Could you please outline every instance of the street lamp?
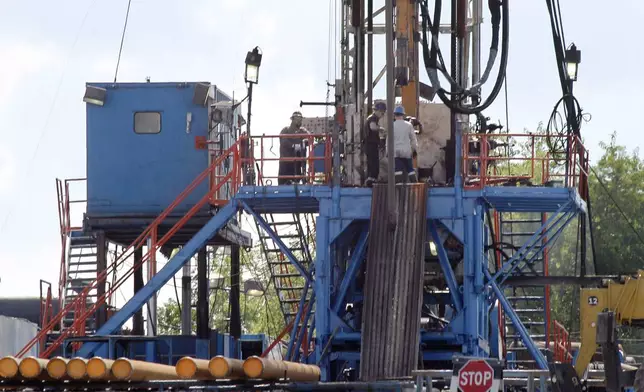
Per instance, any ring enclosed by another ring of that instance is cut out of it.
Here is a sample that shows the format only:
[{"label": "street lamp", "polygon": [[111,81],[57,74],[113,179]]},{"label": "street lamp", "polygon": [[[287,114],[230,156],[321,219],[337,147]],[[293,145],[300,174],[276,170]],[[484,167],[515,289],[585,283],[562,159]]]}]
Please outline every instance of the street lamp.
[{"label": "street lamp", "polygon": [[246,58],[245,62],[246,66],[245,73],[245,82],[252,84],[258,84],[259,69],[261,62],[262,58],[262,54],[259,48],[256,46],[253,50],[248,52]]},{"label": "street lamp", "polygon": [[250,139],[251,135],[250,131],[251,121],[252,93],[253,85],[258,83],[259,69],[262,58],[262,53],[258,46],[253,49],[254,50],[248,52],[245,61],[245,80],[248,85],[248,107],[246,127],[246,134],[247,142],[245,146],[245,152],[244,156],[249,160],[244,165],[244,185],[252,185],[254,182],[254,174],[253,163],[251,153],[252,149],[251,146],[252,140]]},{"label": "street lamp", "polygon": [[565,60],[567,72],[569,80],[576,81],[578,74],[578,67],[581,61],[581,53],[573,42],[570,47],[566,50],[565,55]]}]

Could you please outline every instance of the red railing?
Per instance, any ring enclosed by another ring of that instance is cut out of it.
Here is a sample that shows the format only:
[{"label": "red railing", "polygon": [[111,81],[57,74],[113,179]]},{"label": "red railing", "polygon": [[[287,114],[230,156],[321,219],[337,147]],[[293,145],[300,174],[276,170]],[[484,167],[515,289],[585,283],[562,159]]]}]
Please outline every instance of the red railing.
[{"label": "red railing", "polygon": [[[52,288],[51,283],[47,282],[43,280],[40,280],[40,326],[41,328],[49,323],[51,317],[53,312]],[[39,342],[39,354],[45,350],[46,344],[46,335],[44,335]],[[43,288],[47,287],[45,291]]]},{"label": "red railing", "polygon": [[[233,162],[239,162],[239,141],[235,144],[225,151],[184,190],[171,205],[167,208],[118,256],[114,262],[98,275],[96,280],[84,288],[82,292],[73,301],[69,303],[48,323],[42,329],[16,356],[22,357],[50,331],[56,324],[61,322],[65,314],[69,313],[80,307],[83,312],[75,313],[74,322],[70,327],[62,331],[58,338],[42,353],[40,357],[48,357],[60,346],[65,339],[83,332],[86,320],[105,304],[107,299],[147,261],[150,267],[155,272],[156,252],[196,213],[207,203],[211,201],[218,190],[238,173],[235,169],[223,177],[220,183],[210,187],[209,191],[160,239],[157,238],[159,227],[172,211],[186,199],[205,179],[210,177],[215,169],[222,163],[224,159],[231,158]],[[88,308],[85,299],[88,292],[106,281],[107,276],[122,265],[129,257],[133,255],[135,250],[145,245],[149,238],[151,244],[147,253],[136,263],[113,283],[111,287],[103,294]]]},{"label": "red railing", "polygon": [[[464,134],[462,150],[463,154],[463,174],[465,187],[477,188],[492,185],[524,181],[529,181],[534,185],[541,185],[551,180],[561,180],[563,186],[570,187],[577,187],[582,197],[586,194],[586,180],[588,173],[588,153],[578,136],[570,136],[567,140],[570,152],[566,158],[564,153],[551,154],[545,150],[547,141],[550,136],[541,134]],[[515,147],[520,147],[520,151],[509,151]]]},{"label": "red railing", "polygon": [[58,299],[61,309],[64,302],[65,288],[67,281],[67,252],[68,238],[72,231],[77,231],[82,230],[82,226],[72,226],[71,221],[71,205],[75,203],[83,203],[87,200],[70,200],[70,194],[69,187],[70,183],[85,181],[84,177],[62,180],[56,178],[56,183],[58,203],[57,202],[58,210],[61,246],[61,254],[59,274],[58,293]]},{"label": "red railing", "polygon": [[555,320],[552,322],[553,330],[554,357],[555,361],[563,363],[572,363],[573,357],[571,347],[571,343],[568,331],[566,329],[562,324]]}]

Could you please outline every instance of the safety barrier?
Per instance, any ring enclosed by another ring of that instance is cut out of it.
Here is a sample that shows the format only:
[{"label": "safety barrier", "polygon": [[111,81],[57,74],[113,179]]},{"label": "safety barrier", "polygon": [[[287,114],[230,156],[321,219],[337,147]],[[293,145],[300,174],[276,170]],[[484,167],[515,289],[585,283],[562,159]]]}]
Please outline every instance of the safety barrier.
[{"label": "safety barrier", "polygon": [[573,357],[571,347],[571,343],[569,333],[563,325],[557,321],[553,319],[552,325],[554,350],[554,357],[555,361],[563,363],[572,363]]},{"label": "safety barrier", "polygon": [[543,134],[495,134],[465,133],[463,139],[462,152],[463,162],[462,173],[466,187],[477,188],[493,185],[504,185],[520,183],[529,183],[533,185],[543,185],[555,182],[560,182],[562,186],[578,188],[583,198],[585,194],[586,180],[588,174],[588,152],[578,136],[561,137],[556,140],[565,145],[570,153],[566,155],[565,151],[549,151],[548,144],[553,141],[554,137]]}]

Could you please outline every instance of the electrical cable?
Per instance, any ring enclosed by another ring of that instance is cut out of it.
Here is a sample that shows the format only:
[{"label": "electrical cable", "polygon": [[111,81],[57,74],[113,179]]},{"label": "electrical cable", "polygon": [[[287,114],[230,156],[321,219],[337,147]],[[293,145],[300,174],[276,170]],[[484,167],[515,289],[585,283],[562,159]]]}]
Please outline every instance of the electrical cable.
[{"label": "electrical cable", "polygon": [[173,283],[175,295],[177,303],[178,309],[180,315],[182,314],[181,303],[180,303],[178,291],[176,281],[176,277],[177,276],[173,275]]},{"label": "electrical cable", "polygon": [[118,82],[117,81],[117,78],[120,62],[126,32],[129,16],[131,4],[131,0],[128,0],[128,3],[124,24],[119,51],[117,61],[114,78],[114,83]]}]

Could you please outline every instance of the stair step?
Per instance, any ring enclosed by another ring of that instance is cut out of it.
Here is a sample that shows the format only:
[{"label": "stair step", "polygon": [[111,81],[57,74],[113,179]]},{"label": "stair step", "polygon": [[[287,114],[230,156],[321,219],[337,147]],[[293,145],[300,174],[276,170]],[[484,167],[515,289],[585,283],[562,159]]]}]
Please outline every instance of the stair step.
[{"label": "stair step", "polygon": [[95,265],[98,263],[95,261],[70,261],[69,264],[70,268],[72,266],[91,265]]},{"label": "stair step", "polygon": [[527,236],[531,236],[535,234],[535,232],[503,232],[502,231],[501,236],[508,237]]},{"label": "stair step", "polygon": [[[265,249],[265,252],[278,253],[282,253],[282,251],[280,249],[276,248],[272,248],[268,249]],[[292,252],[300,251],[304,251],[304,249],[299,247],[297,248],[290,248],[288,249]]]},{"label": "stair step", "polygon": [[[525,326],[545,326],[545,323],[542,321],[524,321],[522,320],[521,324]],[[510,326],[514,327],[514,326],[513,322],[509,319],[508,318],[509,324],[505,324],[508,326]]]},{"label": "stair step", "polygon": [[275,274],[274,277],[277,278],[282,278],[299,277],[303,277],[301,274],[297,273],[291,273],[289,274]]},{"label": "stair step", "polygon": [[[94,273],[94,274],[98,271],[95,269],[70,269],[69,268],[68,273],[80,274],[87,273]],[[69,278],[73,279],[75,279],[70,276]]]},{"label": "stair step", "polygon": [[515,223],[513,224],[530,223],[542,223],[542,219],[538,218],[540,219],[527,219],[523,220],[519,219],[515,220],[509,220],[501,219],[501,224],[510,224]]},{"label": "stair step", "polygon": [[[295,234],[279,235],[278,233],[278,237],[283,240],[284,239],[291,239],[298,238],[298,240],[301,236],[299,234]],[[263,236],[258,237],[262,240],[272,239],[273,238],[269,236],[265,236],[261,235]]]},{"label": "stair step", "polygon": [[295,225],[298,223],[294,222],[270,222],[269,225],[278,226]]},{"label": "stair step", "polygon": [[301,291],[305,288],[302,286],[295,286],[293,287],[278,287],[277,289],[280,291]]},{"label": "stair step", "polygon": [[[545,339],[546,335],[544,334],[533,334],[535,335],[530,334],[529,336],[533,339]],[[519,339],[521,338],[520,335],[508,335],[507,334],[506,339]]]},{"label": "stair step", "polygon": [[527,300],[525,301],[534,300],[544,300],[544,297],[542,296],[511,296],[505,298],[511,301]]},{"label": "stair step", "polygon": [[83,257],[91,257],[95,258],[97,257],[97,253],[71,253],[71,252],[67,255],[71,258],[74,257],[78,258]]}]

